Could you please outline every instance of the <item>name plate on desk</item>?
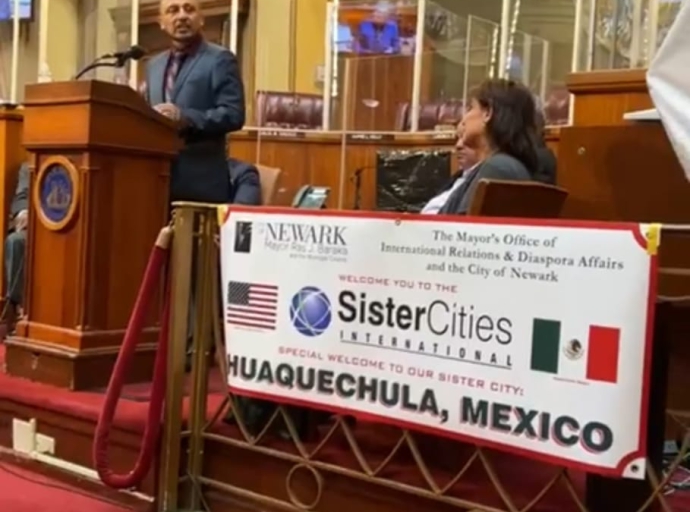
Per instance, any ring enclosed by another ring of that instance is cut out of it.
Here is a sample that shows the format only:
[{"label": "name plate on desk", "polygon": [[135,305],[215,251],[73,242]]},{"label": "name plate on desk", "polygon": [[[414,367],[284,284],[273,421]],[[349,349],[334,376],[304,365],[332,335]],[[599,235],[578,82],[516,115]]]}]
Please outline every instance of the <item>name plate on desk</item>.
[{"label": "name plate on desk", "polygon": [[371,142],[394,141],[395,139],[395,135],[388,133],[369,133],[363,132],[361,133],[348,133],[346,137],[346,141],[357,142]]},{"label": "name plate on desk", "polygon": [[261,129],[263,130],[258,131],[258,136],[261,137],[291,138],[291,139],[298,138],[304,138],[306,134],[304,131],[280,130],[265,130]]},{"label": "name plate on desk", "polygon": [[230,389],[239,395],[323,409],[495,448],[560,465],[605,475],[641,479],[645,478],[647,418],[659,226],[637,224],[554,221],[510,221],[376,213],[363,214],[231,208],[221,227],[221,261]]},{"label": "name plate on desk", "polygon": [[442,131],[444,132],[433,132],[432,139],[435,140],[441,140],[445,141],[449,140],[453,140],[457,138],[457,134],[454,132],[446,131]]}]

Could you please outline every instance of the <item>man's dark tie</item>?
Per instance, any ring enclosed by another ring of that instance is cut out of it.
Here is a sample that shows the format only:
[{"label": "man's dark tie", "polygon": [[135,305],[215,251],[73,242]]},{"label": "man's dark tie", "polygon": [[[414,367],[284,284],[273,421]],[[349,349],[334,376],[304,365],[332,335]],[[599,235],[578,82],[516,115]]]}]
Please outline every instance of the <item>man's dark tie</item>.
[{"label": "man's dark tie", "polygon": [[165,87],[165,103],[172,103],[173,90],[175,85],[176,78],[179,72],[184,55],[178,52],[175,52],[171,54],[166,76]]}]

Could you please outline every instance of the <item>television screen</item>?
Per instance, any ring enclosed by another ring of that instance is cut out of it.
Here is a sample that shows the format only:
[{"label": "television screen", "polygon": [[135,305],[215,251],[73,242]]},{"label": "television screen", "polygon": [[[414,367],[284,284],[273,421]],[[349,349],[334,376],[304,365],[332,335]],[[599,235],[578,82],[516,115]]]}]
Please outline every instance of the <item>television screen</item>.
[{"label": "television screen", "polygon": [[338,24],[334,29],[333,42],[339,53],[410,55],[414,53],[416,22],[416,10],[408,7],[399,7],[391,1],[381,0],[368,5],[352,7],[340,7],[338,15]]},{"label": "television screen", "polygon": [[[0,21],[10,20],[14,17],[15,4],[14,0],[0,0]],[[33,12],[33,0],[19,0],[19,8],[18,15],[21,20],[32,19]]]}]

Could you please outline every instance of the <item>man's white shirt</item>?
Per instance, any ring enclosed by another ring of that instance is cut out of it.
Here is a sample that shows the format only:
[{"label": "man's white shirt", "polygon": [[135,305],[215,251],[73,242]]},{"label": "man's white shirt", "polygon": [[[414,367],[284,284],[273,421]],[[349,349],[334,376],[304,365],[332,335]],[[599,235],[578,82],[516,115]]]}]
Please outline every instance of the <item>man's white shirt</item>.
[{"label": "man's white shirt", "polygon": [[450,189],[444,191],[431,199],[420,212],[422,214],[438,214],[454,191],[465,181],[466,177],[476,166],[476,165],[464,171],[462,176],[455,180],[455,181]]}]

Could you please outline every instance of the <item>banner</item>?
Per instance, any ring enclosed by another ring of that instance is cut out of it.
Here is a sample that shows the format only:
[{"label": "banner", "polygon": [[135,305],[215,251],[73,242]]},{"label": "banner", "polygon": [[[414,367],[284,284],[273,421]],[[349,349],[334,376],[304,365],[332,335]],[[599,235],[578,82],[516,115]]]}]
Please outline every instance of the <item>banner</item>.
[{"label": "banner", "polygon": [[644,478],[647,401],[658,225],[534,221],[527,225],[475,218],[453,219],[433,216],[243,209],[230,210],[221,227],[222,280],[230,389],[237,394],[329,410],[501,449],[558,464],[609,475]]}]

